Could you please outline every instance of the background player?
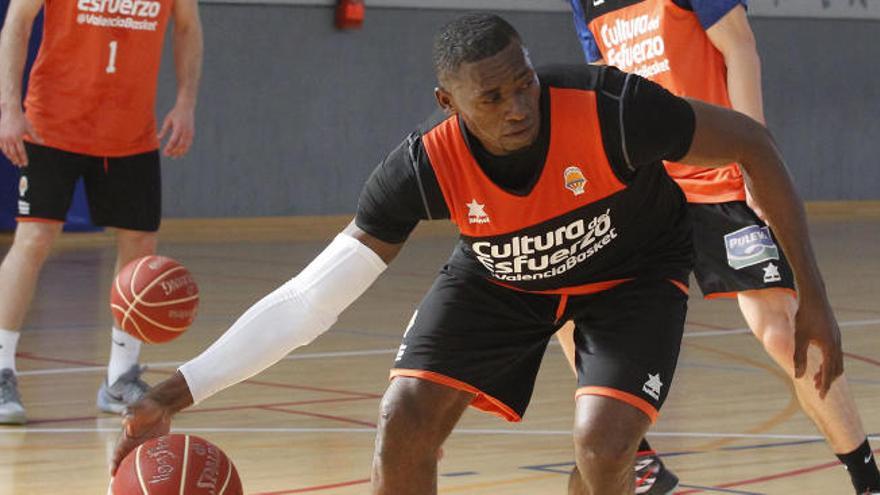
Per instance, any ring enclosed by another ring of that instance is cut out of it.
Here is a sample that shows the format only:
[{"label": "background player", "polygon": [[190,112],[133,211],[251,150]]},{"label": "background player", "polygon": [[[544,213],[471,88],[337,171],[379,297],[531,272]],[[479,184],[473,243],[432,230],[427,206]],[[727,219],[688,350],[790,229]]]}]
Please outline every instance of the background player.
[{"label": "background player", "polygon": [[[408,234],[421,219],[450,218],[462,231],[461,241],[407,329],[381,409],[373,472],[373,494],[418,495],[436,494],[436,452],[469,404],[515,421],[524,413],[544,350],[560,319],[577,320],[580,385],[575,432],[577,459],[585,478],[572,478],[571,494],[621,495],[633,492],[632,462],[639,442],[665,397],[675,367],[684,319],[684,294],[675,283],[690,266],[691,234],[683,196],[661,168],[662,157],[710,165],[739,160],[755,179],[755,191],[778,228],[781,243],[788,248],[804,303],[796,315],[798,339],[821,347],[825,359],[814,383],[823,395],[842,368],[838,333],[812,253],[802,206],[766,129],[738,113],[675,97],[648,81],[611,69],[579,66],[550,69],[536,75],[515,30],[495,15],[475,14],[450,22],[435,42],[435,66],[440,84],[437,100],[450,116],[409,135],[373,173],[361,197],[356,219],[299,275],[249,309],[217,342],[130,408],[114,462],[148,437],[166,432],[176,412],[262,370],[328,329],[342,311],[368,288],[400,250]],[[798,353],[796,367],[803,373],[803,355]]]},{"label": "background player", "polygon": [[[97,225],[117,228],[117,270],[132,260],[155,252],[161,209],[159,140],[169,134],[164,150],[165,156],[180,157],[188,151],[194,135],[194,113],[202,59],[202,32],[196,0],[156,0],[120,4],[119,10],[109,10],[110,2],[94,0],[45,0],[44,38],[30,77],[25,113],[21,105],[21,83],[31,25],[44,2],[40,0],[11,0],[0,42],[0,149],[21,171],[18,224],[12,246],[0,266],[0,391],[0,423],[21,424],[27,421],[15,378],[15,352],[22,324],[32,299],[41,267],[61,229],[78,177],[85,179],[92,219]],[[114,327],[107,378],[97,394],[97,406],[104,412],[119,413],[146,390],[138,363],[141,342]],[[178,88],[176,102],[156,135],[155,98],[164,34],[169,20],[173,20],[173,38]]]},{"label": "background player", "polygon": [[[745,0],[647,0],[623,2],[600,2],[571,0],[576,26],[588,62],[613,65],[651,79],[675,93],[737,110],[764,124],[760,62],[755,40],[746,15]],[[705,298],[737,297],[744,319],[771,357],[794,379],[791,355],[805,350],[795,342],[794,318],[797,308],[790,268],[763,221],[756,214],[739,168],[735,163],[721,169],[704,169],[671,163],[666,168],[686,193],[695,221],[696,277]],[[823,400],[808,379],[792,381],[802,408],[818,427],[839,459],[846,465],[857,493],[880,490],[880,476],[845,377],[838,381]],[[660,472],[658,482],[670,475]],[[564,337],[566,348],[571,338]]]}]

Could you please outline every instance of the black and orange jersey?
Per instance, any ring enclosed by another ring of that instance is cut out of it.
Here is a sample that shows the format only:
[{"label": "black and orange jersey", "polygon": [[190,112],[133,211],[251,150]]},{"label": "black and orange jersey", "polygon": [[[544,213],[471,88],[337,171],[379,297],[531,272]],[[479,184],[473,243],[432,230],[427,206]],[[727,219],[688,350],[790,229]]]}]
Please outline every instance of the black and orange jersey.
[{"label": "black and orange jersey", "polygon": [[[724,59],[707,35],[706,30],[745,0],[611,0],[600,2],[589,0],[570,0],[573,10],[575,25],[587,58],[591,62],[601,60],[622,70],[635,73],[656,82],[677,95],[697,99],[728,108],[731,106],[727,85],[727,70]],[[745,193],[742,175],[736,164],[721,168],[696,167],[670,162],[667,166],[669,173],[680,185],[691,202],[714,203],[745,200]]]},{"label": "black and orange jersey", "polygon": [[46,0],[44,35],[30,78],[25,104],[27,116],[47,146],[81,154],[110,157],[133,155],[158,149],[155,102],[164,35],[173,7],[173,0]]},{"label": "black and orange jersey", "polygon": [[[523,291],[563,294],[585,294],[613,286],[623,280],[641,277],[661,277],[685,281],[691,266],[691,229],[683,194],[662,168],[662,159],[680,159],[689,149],[695,123],[690,105],[647,80],[609,68],[570,66],[540,70],[542,132],[531,149],[493,161],[457,116],[435,118],[412,134],[375,169],[361,196],[356,221],[359,228],[387,242],[402,242],[419,220],[448,218],[457,225],[462,235],[448,265],[455,271],[483,276],[499,284]],[[520,173],[505,177],[498,164]]]}]

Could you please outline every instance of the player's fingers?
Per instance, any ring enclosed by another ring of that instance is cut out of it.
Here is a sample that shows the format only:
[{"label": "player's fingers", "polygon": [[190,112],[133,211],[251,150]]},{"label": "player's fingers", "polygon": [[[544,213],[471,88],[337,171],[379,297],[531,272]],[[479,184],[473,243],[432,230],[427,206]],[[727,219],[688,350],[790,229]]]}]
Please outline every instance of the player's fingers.
[{"label": "player's fingers", "polygon": [[176,156],[177,150],[180,144],[182,138],[183,132],[179,127],[175,126],[166,146],[166,155],[171,156]]},{"label": "player's fingers", "polygon": [[186,154],[191,146],[193,141],[193,137],[191,133],[185,132],[182,136],[180,140],[176,150],[177,157],[180,157]]},{"label": "player's fingers", "polygon": [[165,135],[173,128],[173,122],[170,115],[164,119],[161,129],[158,134],[158,139],[160,140],[164,139]]},{"label": "player's fingers", "polygon": [[15,152],[18,157],[19,161],[19,166],[24,167],[28,165],[28,162],[26,150],[22,141],[15,142],[14,148]]}]

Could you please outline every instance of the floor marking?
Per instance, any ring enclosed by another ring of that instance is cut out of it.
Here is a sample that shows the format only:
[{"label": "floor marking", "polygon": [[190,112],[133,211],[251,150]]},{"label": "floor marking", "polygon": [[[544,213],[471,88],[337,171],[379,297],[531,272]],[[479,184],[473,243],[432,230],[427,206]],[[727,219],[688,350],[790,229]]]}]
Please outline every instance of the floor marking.
[{"label": "floor marking", "polygon": [[268,492],[261,492],[254,495],[283,495],[300,493],[313,492],[358,485],[369,483],[371,481],[368,477],[367,479],[362,479],[336,483],[332,484],[316,486],[298,489]]},{"label": "floor marking", "polygon": [[[375,433],[375,428],[327,428],[305,427],[176,427],[172,430],[176,432],[211,433],[281,433],[304,434],[324,434],[336,433],[340,434]],[[647,437],[680,438],[726,438],[778,440],[809,440],[824,441],[823,437],[815,435],[767,434],[724,433],[702,432],[649,432]],[[571,430],[513,430],[491,429],[459,429],[453,431],[453,435],[460,435],[541,436],[571,436]],[[55,433],[87,433],[120,432],[119,427],[43,428],[33,428],[25,426],[1,426],[0,434]],[[873,434],[868,437],[871,441],[880,440],[880,434]],[[735,447],[726,447],[730,449]]]}]

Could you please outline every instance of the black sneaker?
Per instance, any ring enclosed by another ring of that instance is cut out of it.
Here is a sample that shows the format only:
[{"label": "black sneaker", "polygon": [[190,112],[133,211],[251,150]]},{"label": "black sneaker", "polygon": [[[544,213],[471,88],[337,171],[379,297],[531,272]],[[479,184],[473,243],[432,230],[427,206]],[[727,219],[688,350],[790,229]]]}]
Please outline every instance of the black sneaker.
[{"label": "black sneaker", "polygon": [[655,451],[642,451],[637,454],[635,466],[636,478],[636,488],[635,493],[638,495],[671,495],[678,486],[679,480],[677,476],[668,469],[665,466]]}]

